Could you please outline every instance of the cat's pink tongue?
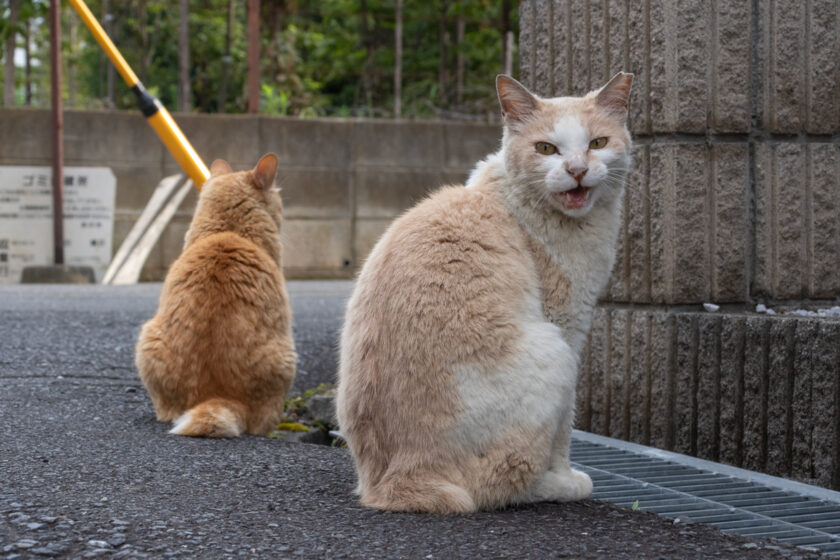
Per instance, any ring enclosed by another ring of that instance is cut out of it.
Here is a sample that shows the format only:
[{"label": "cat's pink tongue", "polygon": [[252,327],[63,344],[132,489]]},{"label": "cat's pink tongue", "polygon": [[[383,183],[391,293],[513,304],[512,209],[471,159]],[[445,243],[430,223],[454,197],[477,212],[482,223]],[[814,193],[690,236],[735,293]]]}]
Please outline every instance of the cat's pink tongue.
[{"label": "cat's pink tongue", "polygon": [[572,190],[564,192],[564,204],[567,208],[572,209],[582,208],[587,203],[589,188],[581,186]]}]

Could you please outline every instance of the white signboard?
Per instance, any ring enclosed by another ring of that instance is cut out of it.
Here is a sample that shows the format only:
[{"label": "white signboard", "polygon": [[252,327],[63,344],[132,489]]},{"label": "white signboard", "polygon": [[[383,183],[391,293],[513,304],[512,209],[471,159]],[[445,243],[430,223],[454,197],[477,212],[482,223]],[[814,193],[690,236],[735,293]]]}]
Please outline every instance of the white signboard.
[{"label": "white signboard", "polygon": [[[20,283],[23,268],[32,265],[48,265],[54,263],[52,209],[52,171],[50,167],[0,166],[0,284]],[[64,167],[64,264],[72,266],[91,266],[99,283],[107,268],[111,257],[116,185],[116,179],[111,170],[103,167]]]}]

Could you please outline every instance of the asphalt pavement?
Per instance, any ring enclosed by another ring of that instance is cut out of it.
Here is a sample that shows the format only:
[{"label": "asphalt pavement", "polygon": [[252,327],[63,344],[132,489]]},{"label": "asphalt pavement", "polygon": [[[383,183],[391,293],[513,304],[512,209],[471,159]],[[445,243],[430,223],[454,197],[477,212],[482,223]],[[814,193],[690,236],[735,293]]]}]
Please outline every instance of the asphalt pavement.
[{"label": "asphalt pavement", "polygon": [[[158,423],[133,366],[133,350],[139,328],[155,311],[160,283],[125,287],[83,286],[0,286],[0,558],[558,558],[814,558],[815,554],[726,535],[704,525],[678,525],[647,513],[630,511],[590,500],[572,504],[537,504],[456,517],[387,513],[362,508],[352,493],[354,478],[351,459],[344,449],[249,436],[226,440],[194,439],[168,435],[168,425]],[[334,380],[338,334],[351,282],[289,282],[295,317],[295,336],[300,359],[295,393]]]}]

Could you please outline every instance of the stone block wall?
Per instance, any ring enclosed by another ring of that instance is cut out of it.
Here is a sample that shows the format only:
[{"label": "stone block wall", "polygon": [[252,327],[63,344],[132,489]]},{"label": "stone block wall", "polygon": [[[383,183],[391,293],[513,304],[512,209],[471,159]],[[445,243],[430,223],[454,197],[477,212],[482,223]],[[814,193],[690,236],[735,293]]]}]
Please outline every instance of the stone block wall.
[{"label": "stone block wall", "polygon": [[[598,433],[840,489],[840,320],[753,314],[757,302],[781,309],[837,306],[840,293],[840,53],[840,5],[832,1],[766,2],[735,0],[525,0],[520,7],[521,80],[540,95],[577,95],[601,86],[619,69],[635,73],[629,122],[635,141],[635,169],[629,180],[616,266],[608,290],[597,312],[582,366],[578,426]],[[723,304],[718,313],[703,312],[704,302]]]},{"label": "stone block wall", "polygon": [[[206,115],[176,114],[179,125],[208,165],[214,158],[225,158],[235,170],[251,168],[262,154],[271,151],[280,157],[279,183],[282,189],[286,221],[284,227],[284,264],[287,277],[352,277],[382,232],[393,219],[432,190],[444,184],[464,182],[477,161],[499,148],[501,129],[496,125],[425,121],[308,120],[239,115]],[[66,111],[65,116],[65,166],[111,166],[117,178],[114,248],[115,252],[145,206],[159,180],[180,170],[139,113],[110,111]],[[0,109],[0,165],[50,165],[49,111],[24,109]],[[162,280],[170,264],[180,253],[197,197],[195,192],[188,196],[148,258],[141,280]]]}]

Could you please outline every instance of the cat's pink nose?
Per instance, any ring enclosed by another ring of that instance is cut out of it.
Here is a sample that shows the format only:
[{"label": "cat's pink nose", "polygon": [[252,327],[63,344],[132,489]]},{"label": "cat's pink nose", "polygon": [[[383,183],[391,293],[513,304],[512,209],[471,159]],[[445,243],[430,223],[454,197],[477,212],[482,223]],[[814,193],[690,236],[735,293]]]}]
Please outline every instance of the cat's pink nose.
[{"label": "cat's pink nose", "polygon": [[566,169],[569,174],[579,183],[581,182],[584,176],[588,172],[588,167],[584,166],[570,166],[566,168]]}]

